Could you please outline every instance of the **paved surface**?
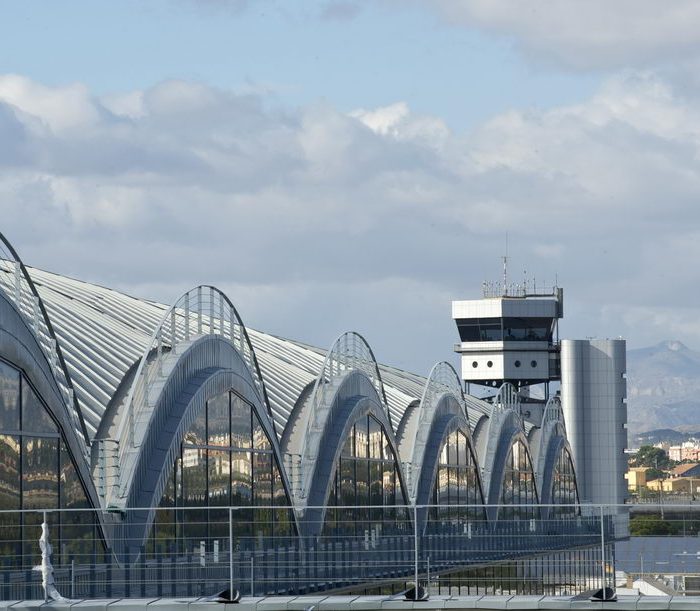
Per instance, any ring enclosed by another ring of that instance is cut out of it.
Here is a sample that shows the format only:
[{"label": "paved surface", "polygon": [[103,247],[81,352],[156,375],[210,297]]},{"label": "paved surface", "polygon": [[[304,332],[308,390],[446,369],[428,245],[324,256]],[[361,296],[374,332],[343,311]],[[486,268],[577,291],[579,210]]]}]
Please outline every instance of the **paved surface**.
[{"label": "paved surface", "polygon": [[0,611],[27,611],[34,609],[65,611],[200,611],[226,607],[230,611],[366,611],[384,609],[421,609],[425,611],[440,609],[462,610],[467,609],[493,610],[500,609],[546,609],[550,610],[571,609],[662,610],[700,610],[700,597],[685,597],[619,596],[617,602],[611,603],[592,602],[581,597],[520,596],[434,596],[425,602],[407,602],[402,599],[384,596],[319,596],[261,597],[245,597],[237,605],[223,605],[200,598],[166,599],[128,599],[69,601],[45,604],[41,601],[0,601]]}]

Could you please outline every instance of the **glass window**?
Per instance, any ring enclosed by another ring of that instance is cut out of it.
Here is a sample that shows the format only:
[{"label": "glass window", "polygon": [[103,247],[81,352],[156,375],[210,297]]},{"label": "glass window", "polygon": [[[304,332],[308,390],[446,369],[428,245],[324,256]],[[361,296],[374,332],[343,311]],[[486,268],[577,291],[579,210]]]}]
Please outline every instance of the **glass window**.
[{"label": "glass window", "polygon": [[229,397],[229,393],[227,392],[207,401],[207,419],[208,445],[230,447]]},{"label": "glass window", "polygon": [[19,417],[19,386],[20,375],[17,370],[0,360],[0,430],[11,431],[19,431],[20,427]]},{"label": "glass window", "polygon": [[230,492],[231,472],[230,455],[228,451],[218,450],[208,450],[208,468],[209,472],[208,487],[208,502],[209,506],[230,506]]},{"label": "glass window", "polygon": [[246,507],[246,509],[238,510],[233,510],[232,516],[235,533],[242,534],[252,532],[251,526],[252,516],[252,512],[249,508],[253,504],[252,493],[252,461],[250,452],[231,452],[231,494],[232,498],[231,502],[233,507]]},{"label": "glass window", "polygon": [[383,459],[383,451],[382,428],[380,423],[375,418],[370,416],[369,421],[368,435],[369,443],[369,457],[373,459]]},{"label": "glass window", "polygon": [[355,423],[355,456],[362,458],[368,457],[369,426],[368,428],[368,417],[363,417]]},{"label": "glass window", "polygon": [[253,447],[257,450],[270,450],[271,448],[270,442],[256,414],[253,414]]},{"label": "glass window", "polygon": [[22,378],[22,432],[58,434],[58,429],[55,423],[29,384]]},{"label": "glass window", "polygon": [[20,446],[19,437],[7,435],[0,435],[0,509],[20,509],[20,495],[19,466]]},{"label": "glass window", "polygon": [[206,445],[207,436],[206,433],[206,409],[204,409],[196,418],[190,427],[185,437],[184,442],[189,445],[201,446]]},{"label": "glass window", "polygon": [[23,509],[46,509],[58,507],[58,477],[59,471],[58,464],[59,458],[58,447],[59,439],[26,437],[23,438],[22,467],[22,487]]},{"label": "glass window", "polygon": [[184,448],[182,454],[182,471],[183,499],[185,507],[199,507],[206,506],[207,486],[207,450],[198,448]]},{"label": "glass window", "polygon": [[[278,507],[288,507],[288,502],[281,475],[277,465],[273,463],[273,504]],[[275,536],[287,536],[291,535],[291,528],[292,520],[289,509],[277,509],[275,512]]]},{"label": "glass window", "polygon": [[253,489],[254,505],[261,508],[255,510],[255,519],[254,531],[256,535],[261,535],[268,536],[272,534],[272,512],[270,508],[272,504],[272,453],[253,452]]},{"label": "glass window", "polygon": [[[0,435],[0,510],[20,510],[20,477],[19,473],[20,445],[18,436]],[[21,557],[20,544],[21,535],[20,530],[20,513],[0,513],[0,556],[8,560],[14,557],[18,562]]]},{"label": "glass window", "polygon": [[251,424],[251,406],[235,394],[231,392],[231,423],[232,429],[231,446],[235,448],[251,448],[252,431]]}]

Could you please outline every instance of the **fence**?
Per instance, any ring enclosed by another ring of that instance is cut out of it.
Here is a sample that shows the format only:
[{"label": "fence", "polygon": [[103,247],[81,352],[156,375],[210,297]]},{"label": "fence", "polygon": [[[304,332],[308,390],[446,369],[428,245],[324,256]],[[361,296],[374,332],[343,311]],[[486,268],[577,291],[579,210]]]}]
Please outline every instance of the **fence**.
[{"label": "fence", "polygon": [[[122,528],[125,515],[95,510],[0,511],[0,599],[43,599],[42,574],[66,598],[204,596],[229,588],[248,594],[307,594],[317,592],[394,593],[417,581],[438,591],[480,593],[572,593],[611,582],[618,509],[595,506],[577,507],[500,506],[498,521],[486,521],[483,506],[330,507],[322,524],[294,523],[290,508],[258,507],[174,508],[131,510],[148,522],[150,535],[144,542],[130,538],[129,531]],[[52,549],[43,554],[38,539],[44,524]]]}]

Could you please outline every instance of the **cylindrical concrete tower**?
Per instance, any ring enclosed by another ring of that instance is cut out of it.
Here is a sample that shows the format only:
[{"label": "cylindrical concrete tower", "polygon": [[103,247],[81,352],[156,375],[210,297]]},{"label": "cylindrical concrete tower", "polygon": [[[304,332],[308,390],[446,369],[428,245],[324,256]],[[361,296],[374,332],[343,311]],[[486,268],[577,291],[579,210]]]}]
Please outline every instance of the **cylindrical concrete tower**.
[{"label": "cylindrical concrete tower", "polygon": [[624,451],[627,445],[626,364],[626,340],[561,340],[561,399],[576,470],[580,497],[582,501],[606,504],[622,504],[626,498],[627,488],[624,477],[627,463]]}]

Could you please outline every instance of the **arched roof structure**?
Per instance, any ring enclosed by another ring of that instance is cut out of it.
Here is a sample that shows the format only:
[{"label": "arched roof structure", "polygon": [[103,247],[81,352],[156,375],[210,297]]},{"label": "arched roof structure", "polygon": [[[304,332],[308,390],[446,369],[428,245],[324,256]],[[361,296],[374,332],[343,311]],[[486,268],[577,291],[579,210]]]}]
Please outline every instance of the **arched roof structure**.
[{"label": "arched roof structure", "polygon": [[[26,266],[0,234],[0,292],[14,306],[42,350],[74,433],[73,446],[84,458],[94,481],[100,480],[100,504],[123,508],[154,500],[162,491],[162,477],[155,477],[146,490],[133,484],[148,469],[165,468],[184,428],[209,395],[228,385],[237,388],[255,407],[272,439],[275,453],[283,467],[285,484],[301,515],[310,498],[316,502],[327,485],[325,478],[340,448],[323,446],[340,438],[353,417],[364,410],[381,421],[400,465],[400,475],[411,502],[424,502],[440,444],[447,433],[458,428],[467,434],[481,470],[481,487],[487,503],[497,502],[503,473],[504,456],[515,438],[532,442],[541,497],[552,476],[551,454],[568,442],[559,404],[550,400],[539,428],[522,421],[518,391],[506,383],[490,401],[464,394],[459,376],[447,362],[437,364],[426,377],[379,363],[365,339],[356,332],[344,333],[326,350],[245,327],[230,299],[213,286],[197,286],[183,294],[172,306],[134,297],[105,287]],[[316,459],[327,449],[329,462],[321,469]],[[153,425],[168,431],[154,437]]]}]

